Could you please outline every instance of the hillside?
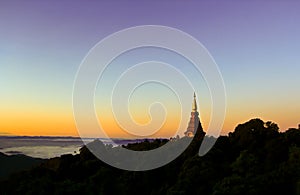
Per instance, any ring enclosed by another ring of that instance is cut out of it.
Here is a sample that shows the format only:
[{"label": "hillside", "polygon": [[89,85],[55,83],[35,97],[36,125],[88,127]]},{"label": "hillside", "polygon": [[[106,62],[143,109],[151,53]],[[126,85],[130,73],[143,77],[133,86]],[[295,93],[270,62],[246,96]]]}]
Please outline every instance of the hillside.
[{"label": "hillside", "polygon": [[38,165],[44,161],[44,160],[23,155],[22,154],[14,155],[9,156],[2,153],[0,153],[0,179],[3,179],[9,176],[10,174],[25,170],[27,170],[33,167]]},{"label": "hillside", "polygon": [[[58,158],[51,159],[28,171],[17,174],[0,184],[1,193],[14,194],[71,194],[76,193],[99,194],[300,194],[300,129],[290,129],[284,132],[279,132],[278,126],[271,122],[265,122],[259,119],[253,119],[245,123],[238,125],[233,132],[226,136],[220,136],[211,150],[203,157],[198,156],[198,150],[204,134],[200,128],[190,145],[176,160],[167,165],[154,170],[141,172],[124,171],[112,167],[100,161],[84,146],[79,155],[64,155]],[[166,143],[166,140],[154,140],[153,142],[145,141],[141,143],[128,145],[127,149],[138,150],[153,149]],[[116,150],[118,149],[102,145],[103,150]]]}]

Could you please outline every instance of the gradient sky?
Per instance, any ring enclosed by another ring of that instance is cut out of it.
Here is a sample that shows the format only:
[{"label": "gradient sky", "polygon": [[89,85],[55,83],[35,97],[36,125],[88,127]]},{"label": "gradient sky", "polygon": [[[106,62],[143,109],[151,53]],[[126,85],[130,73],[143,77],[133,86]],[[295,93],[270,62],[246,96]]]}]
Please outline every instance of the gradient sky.
[{"label": "gradient sky", "polygon": [[[99,41],[110,34],[128,27],[151,24],[168,26],[177,28],[188,33],[200,41],[209,51],[220,68],[225,83],[227,96],[227,112],[222,134],[233,130],[236,125],[255,117],[276,122],[282,131],[290,127],[296,127],[300,121],[300,54],[300,26],[299,1],[225,1],[210,1],[206,3],[195,1],[128,1],[70,1],[0,1],[0,130],[0,134],[27,135],[77,135],[72,109],[72,94],[73,82],[78,68],[82,60],[90,49]],[[205,129],[209,121],[210,108],[206,90],[198,91],[201,120]],[[120,137],[124,136],[115,129],[112,136]],[[142,123],[147,122],[147,116],[137,119]],[[188,118],[190,113],[186,113]]]}]

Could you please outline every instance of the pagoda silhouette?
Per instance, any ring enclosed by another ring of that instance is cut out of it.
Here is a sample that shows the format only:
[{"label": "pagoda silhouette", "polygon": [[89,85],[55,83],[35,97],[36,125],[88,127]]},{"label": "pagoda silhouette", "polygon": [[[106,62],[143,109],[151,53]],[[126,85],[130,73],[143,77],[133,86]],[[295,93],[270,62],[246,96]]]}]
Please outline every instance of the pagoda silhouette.
[{"label": "pagoda silhouette", "polygon": [[195,91],[194,93],[194,97],[192,105],[192,110],[190,120],[188,124],[188,126],[186,132],[183,134],[188,137],[194,137],[196,134],[199,127],[201,132],[202,131],[203,131],[201,123],[199,117],[199,112],[197,110],[197,105]]}]

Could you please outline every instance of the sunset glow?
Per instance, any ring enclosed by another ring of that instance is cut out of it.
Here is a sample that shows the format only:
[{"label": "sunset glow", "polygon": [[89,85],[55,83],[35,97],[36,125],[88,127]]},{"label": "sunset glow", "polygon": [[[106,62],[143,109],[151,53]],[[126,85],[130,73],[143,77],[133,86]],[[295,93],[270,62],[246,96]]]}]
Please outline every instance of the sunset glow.
[{"label": "sunset glow", "polygon": [[[294,1],[284,4],[280,1],[268,2],[259,1],[249,2],[229,2],[213,7],[213,3],[189,2],[177,2],[173,4],[157,1],[141,2],[137,1],[116,3],[108,1],[102,2],[65,1],[52,3],[40,2],[13,2],[0,3],[0,119],[0,135],[41,135],[78,136],[72,108],[72,93],[74,80],[80,64],[88,52],[94,45],[107,36],[128,27],[147,24],[153,24],[169,26],[185,31],[197,39],[205,46],[219,66],[226,87],[227,103],[227,111],[222,134],[226,134],[238,125],[252,118],[259,118],[277,123],[282,131],[292,127],[297,127],[300,122],[300,76],[300,62],[299,53],[300,49],[299,2]],[[111,82],[126,64],[132,64],[159,56],[159,60],[172,64],[180,70],[187,72],[190,80],[199,84],[196,88],[200,117],[204,130],[209,126],[212,105],[210,92],[204,79],[200,77],[195,78],[193,71],[186,68],[188,63],[168,51],[149,49],[133,52],[115,62],[114,68],[107,70],[106,87],[95,89],[95,111],[100,123],[110,137],[133,137],[129,133],[123,130],[114,118],[106,92],[113,86]],[[149,84],[141,87],[133,97],[129,108],[134,121],[142,126],[150,122],[152,118],[158,120],[155,116],[165,117],[165,124],[153,124],[153,128],[158,125],[162,125],[160,131],[148,137],[167,137],[176,136],[176,130],[181,137],[186,129],[191,112],[181,113],[180,103],[172,93],[163,87]],[[161,106],[153,107],[152,113],[148,110],[151,103],[155,102],[155,98],[160,98],[166,109],[166,114]],[[193,89],[182,89],[192,102]],[[86,137],[96,136],[92,128],[86,130]],[[191,10],[183,14],[178,14],[187,9]],[[167,74],[164,70],[156,74]],[[151,125],[147,131],[152,131]],[[132,121],[128,121],[129,126]]]}]

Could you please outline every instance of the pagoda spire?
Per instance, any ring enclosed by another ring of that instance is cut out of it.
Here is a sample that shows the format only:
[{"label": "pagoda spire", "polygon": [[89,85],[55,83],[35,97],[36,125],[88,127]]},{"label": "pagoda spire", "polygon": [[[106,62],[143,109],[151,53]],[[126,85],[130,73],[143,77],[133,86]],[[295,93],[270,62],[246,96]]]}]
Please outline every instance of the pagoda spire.
[{"label": "pagoda spire", "polygon": [[192,106],[192,110],[193,112],[197,112],[197,108],[196,95],[194,91],[194,97]]},{"label": "pagoda spire", "polygon": [[194,91],[192,106],[192,110],[190,120],[188,124],[188,127],[185,133],[184,134],[189,137],[193,137],[196,134],[198,126],[199,126],[199,124],[201,125],[199,117],[199,114],[197,110],[197,106],[196,95]]}]

